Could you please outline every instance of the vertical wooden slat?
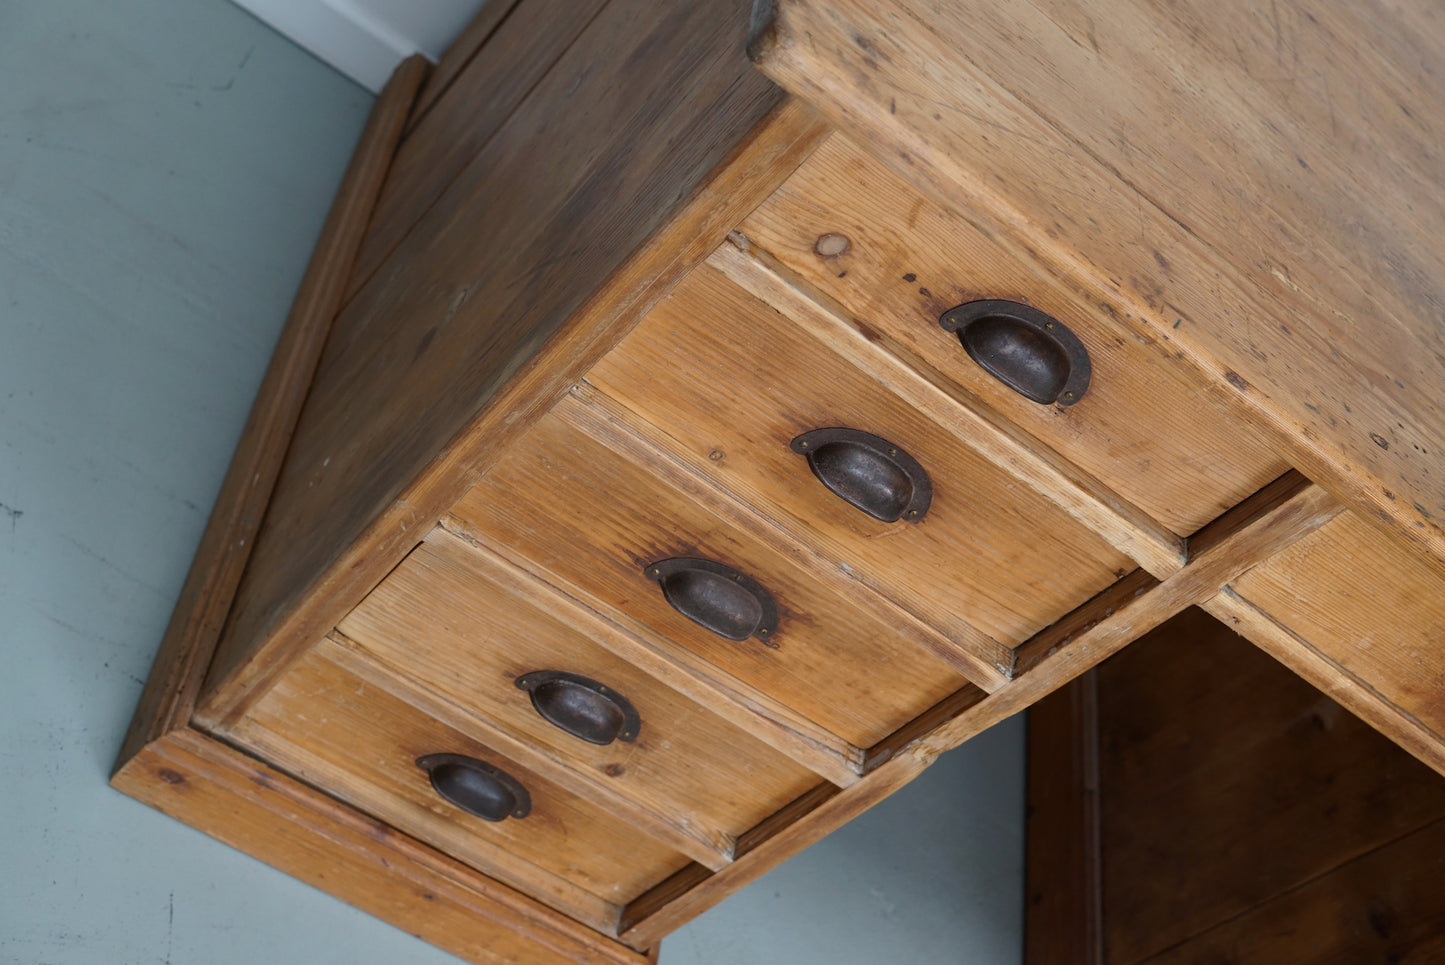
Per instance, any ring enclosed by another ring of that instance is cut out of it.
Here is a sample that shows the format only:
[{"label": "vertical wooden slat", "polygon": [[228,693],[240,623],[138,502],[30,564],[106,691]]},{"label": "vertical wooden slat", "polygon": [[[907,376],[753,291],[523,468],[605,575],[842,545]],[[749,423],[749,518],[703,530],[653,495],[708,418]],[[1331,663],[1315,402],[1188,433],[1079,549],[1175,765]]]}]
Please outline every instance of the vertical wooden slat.
[{"label": "vertical wooden slat", "polygon": [[1025,965],[1103,965],[1097,670],[1089,672],[1030,708],[1028,716],[1028,760],[1027,783]]}]

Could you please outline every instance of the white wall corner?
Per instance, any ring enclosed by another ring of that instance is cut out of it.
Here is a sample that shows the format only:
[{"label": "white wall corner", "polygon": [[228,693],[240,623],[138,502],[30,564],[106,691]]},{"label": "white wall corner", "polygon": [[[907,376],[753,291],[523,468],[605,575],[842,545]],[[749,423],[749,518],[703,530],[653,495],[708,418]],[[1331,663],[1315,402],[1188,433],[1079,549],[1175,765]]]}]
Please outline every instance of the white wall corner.
[{"label": "white wall corner", "polygon": [[484,0],[235,0],[241,7],[371,91],[379,92],[398,63],[418,50],[435,61],[483,5]]}]

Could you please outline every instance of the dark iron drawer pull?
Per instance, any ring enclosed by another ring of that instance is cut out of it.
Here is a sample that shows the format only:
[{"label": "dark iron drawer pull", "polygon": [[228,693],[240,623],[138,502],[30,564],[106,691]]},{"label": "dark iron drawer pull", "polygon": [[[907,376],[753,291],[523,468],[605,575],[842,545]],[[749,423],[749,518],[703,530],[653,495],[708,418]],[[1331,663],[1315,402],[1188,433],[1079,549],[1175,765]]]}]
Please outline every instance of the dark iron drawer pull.
[{"label": "dark iron drawer pull", "polygon": [[989,373],[1020,394],[1037,403],[1068,406],[1080,401],[1089,387],[1091,367],[1087,349],[1066,326],[1037,309],[1015,302],[1000,300],[983,300],[966,303],[948,311],[939,319],[943,329],[956,333],[969,356]]},{"label": "dark iron drawer pull", "polygon": [[776,630],[779,618],[776,604],[766,589],[749,577],[719,562],[696,558],[672,558],[649,565],[645,571],[648,578],[658,582],[668,603],[685,616],[707,629],[730,640],[741,641],[753,635],[768,643]]},{"label": "dark iron drawer pull", "polygon": [[931,502],[931,481],[922,466],[903,450],[881,437],[855,429],[835,427],[816,429],[798,436],[791,443],[792,451],[806,456],[812,472],[829,490],[864,513],[887,523],[901,519],[917,523],[926,514]]},{"label": "dark iron drawer pull", "polygon": [[432,786],[441,797],[465,811],[490,822],[499,822],[509,817],[524,818],[531,812],[530,794],[517,780],[502,770],[482,761],[460,755],[442,753],[423,756],[416,761],[417,765],[428,772]]},{"label": "dark iron drawer pull", "polygon": [[633,742],[637,738],[641,724],[640,716],[631,703],[617,692],[590,678],[561,671],[546,670],[526,673],[515,680],[517,687],[529,692],[533,706],[542,717],[569,734],[594,744],[607,745],[614,741]]}]

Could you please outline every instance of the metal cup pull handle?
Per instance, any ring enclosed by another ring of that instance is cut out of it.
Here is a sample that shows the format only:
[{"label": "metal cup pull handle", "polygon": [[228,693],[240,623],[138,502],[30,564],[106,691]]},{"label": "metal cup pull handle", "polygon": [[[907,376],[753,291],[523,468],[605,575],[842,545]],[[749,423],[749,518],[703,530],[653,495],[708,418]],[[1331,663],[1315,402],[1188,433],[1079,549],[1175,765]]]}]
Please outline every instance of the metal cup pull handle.
[{"label": "metal cup pull handle", "polygon": [[509,774],[485,762],[461,755],[438,753],[420,757],[415,763],[428,773],[433,788],[445,800],[467,812],[490,822],[500,822],[508,817],[525,818],[531,811],[531,798],[525,787]]},{"label": "metal cup pull handle", "polygon": [[1073,405],[1082,399],[1090,384],[1091,366],[1087,349],[1066,326],[1041,311],[1019,303],[1001,300],[981,300],[967,303],[951,309],[940,318],[940,324],[945,330],[956,333],[967,354],[991,375],[1031,401],[1043,404]]},{"label": "metal cup pull handle", "polygon": [[641,720],[635,708],[625,697],[599,682],[580,675],[553,670],[527,672],[516,679],[516,686],[529,693],[533,707],[544,719],[566,732],[585,741],[599,745],[608,745],[614,741],[635,742],[640,730]]},{"label": "metal cup pull handle", "polygon": [[900,519],[918,523],[927,512],[932,498],[931,480],[922,466],[904,450],[879,436],[851,428],[833,427],[816,429],[792,439],[791,450],[805,456],[813,473],[827,488],[846,502],[870,516],[885,522],[894,522]]},{"label": "metal cup pull handle", "polygon": [[753,579],[717,561],[697,558],[670,558],[647,566],[644,572],[648,578],[659,583],[666,600],[677,611],[707,629],[729,640],[740,641],[754,637],[769,643],[776,631],[779,619],[778,608],[768,591]]}]

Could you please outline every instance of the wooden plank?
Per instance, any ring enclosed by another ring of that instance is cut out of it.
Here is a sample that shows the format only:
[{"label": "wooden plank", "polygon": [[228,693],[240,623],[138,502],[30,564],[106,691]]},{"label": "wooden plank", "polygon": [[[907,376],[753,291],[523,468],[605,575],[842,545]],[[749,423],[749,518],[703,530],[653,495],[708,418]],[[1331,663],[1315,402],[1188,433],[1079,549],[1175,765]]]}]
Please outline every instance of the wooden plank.
[{"label": "wooden plank", "polygon": [[401,64],[375,103],[333,204],[247,421],[119,755],[118,768],[150,742],[187,723],[240,582],[342,294],[343,287],[414,98],[427,70],[424,58],[415,57]]},{"label": "wooden plank", "polygon": [[182,728],[139,749],[111,779],[116,788],[280,870],[477,965],[529,962],[567,962],[582,965],[643,965],[644,957],[585,927],[269,767],[195,731]]},{"label": "wooden plank", "polygon": [[1073,638],[1092,629],[1098,622],[1111,616],[1115,611],[1158,586],[1159,581],[1143,570],[1137,570],[1117,582],[1095,598],[1038,634],[1016,650],[1015,676],[1022,676],[1069,644]]},{"label": "wooden plank", "polygon": [[1247,600],[1239,596],[1233,587],[1226,587],[1222,593],[1200,605],[1218,619],[1228,624],[1282,663],[1421,761],[1445,776],[1445,738],[1375,689],[1369,682],[1357,676]]},{"label": "wooden plank", "polygon": [[709,261],[741,287],[785,311],[796,324],[842,351],[853,364],[936,421],[956,425],[958,434],[1013,477],[1047,497],[1068,514],[1097,533],[1111,545],[1161,578],[1178,570],[1185,557],[1182,540],[1146,514],[998,414],[980,398],[961,387],[941,388],[951,382],[915,356],[905,365],[909,352],[898,344],[879,351],[882,335],[850,318],[848,311],[735,232],[732,246],[719,248]]},{"label": "wooden plank", "polygon": [[1025,872],[1026,886],[1024,965],[1104,965],[1102,862],[1099,832],[1099,761],[1098,706],[1095,669],[1033,705],[1028,711],[1028,744]]},{"label": "wooden plank", "polygon": [[974,686],[966,686],[945,698],[883,740],[869,748],[864,764],[865,774],[885,763],[897,753],[989,697],[988,693]]},{"label": "wooden plank", "polygon": [[1228,962],[1232,965],[1356,965],[1363,962],[1424,963],[1445,960],[1445,846],[1445,821],[1439,821],[1347,864],[1144,961],[1141,965],[1191,965],[1203,962]]},{"label": "wooden plank", "polygon": [[[669,815],[730,851],[733,839],[816,783],[817,776],[619,658],[595,641],[609,632],[596,617],[576,629],[556,618],[565,601],[553,598],[532,602],[511,592],[512,581],[471,545],[439,531],[413,553],[337,628],[351,646],[415,689],[454,706],[453,715],[511,735],[558,763],[637,801],[648,810]],[[565,671],[598,681],[630,702],[642,722],[635,739],[601,746],[576,738],[543,718],[515,681],[525,674],[547,670]]]},{"label": "wooden plank", "polygon": [[[1173,533],[1189,535],[1284,472],[1289,466],[1181,372],[1170,347],[1156,340],[1136,338],[1112,320],[1113,311],[1079,298],[1033,263],[1001,245],[988,221],[965,208],[956,212],[928,198],[839,132],[738,228],[750,243],[843,308],[844,317],[868,334],[875,348],[882,344],[920,365],[943,390],[981,399],[987,406],[1099,480],[1126,502]],[[1087,347],[1092,371],[1088,391],[1073,406],[1040,405],[1013,391],[971,360],[956,336],[938,325],[943,312],[980,298],[1025,302],[1059,320]],[[831,237],[843,252],[826,256],[817,251],[820,237]]]},{"label": "wooden plank", "polygon": [[589,634],[592,641],[643,672],[668,685],[828,781],[844,787],[858,779],[861,751],[762,693],[704,661],[698,660],[631,620],[626,627],[602,619],[600,615],[523,568],[440,526],[427,536],[429,543],[457,539],[488,560],[491,578],[504,584],[518,604],[546,607],[552,616],[576,631]]},{"label": "wooden plank", "polygon": [[[615,927],[617,907],[687,863],[688,858],[647,835],[645,827],[553,782],[504,752],[429,717],[332,659],[331,648],[318,648],[299,660],[227,739],[301,780],[415,838],[601,931]],[[513,776],[531,795],[530,815],[491,823],[466,813],[438,796],[416,760],[433,753],[453,753],[480,760]]]},{"label": "wooden plank", "polygon": [[766,72],[925,190],[960,210],[985,210],[1019,254],[1066,280],[1097,305],[1116,305],[1121,323],[1140,337],[1166,342],[1296,465],[1382,522],[1409,546],[1445,561],[1444,410],[1440,399],[1445,203],[1438,189],[1436,151],[1445,120],[1433,78],[1445,71],[1445,45],[1420,40],[1414,20],[1438,28],[1438,18],[1377,4],[1364,16],[1346,2],[1265,5],[1233,0],[1202,13],[1136,0],[1089,3],[973,0],[782,0],[770,32],[754,49]]},{"label": "wooden plank", "polygon": [[[362,653],[353,643],[336,631],[292,665],[301,666],[318,653],[372,687],[473,741],[511,759],[577,798],[588,801],[595,808],[615,814],[653,839],[708,867],[721,868],[729,862],[732,849],[732,839],[691,823],[686,816],[660,809],[624,793],[604,781],[569,766],[524,740],[416,685],[400,679]],[[228,733],[245,733],[250,716],[233,725]],[[285,685],[286,676],[253,709],[264,705],[272,691]]]},{"label": "wooden plank", "polygon": [[1147,575],[1129,584],[1129,600],[1122,602],[1107,592],[1061,622],[1066,628],[1085,627],[1061,641],[1048,630],[1050,644],[1036,648],[1052,654],[1003,688],[974,703],[964,701],[936,727],[895,750],[857,782],[805,813],[747,854],[736,854],[731,865],[709,876],[696,868],[685,869],[624,909],[619,935],[634,947],[646,947],[651,940],[663,936],[908,783],[941,754],[1046,696],[1193,603],[1214,595],[1220,586],[1324,524],[1343,509],[1332,497],[1295,473],[1280,484],[1292,494],[1281,504],[1276,487],[1269,487],[1257,497],[1264,511],[1230,516],[1220,524],[1228,533],[1206,533],[1207,549],[1171,578],[1155,586]]},{"label": "wooden plank", "polygon": [[[486,477],[453,508],[450,519],[497,554],[517,560],[614,621],[633,620],[768,695],[855,746],[869,746],[969,680],[939,656],[927,628],[906,625],[874,594],[841,575],[814,568],[805,547],[773,545],[757,519],[724,517],[698,499],[710,496],[710,488],[680,477],[643,448],[621,449],[615,436],[598,438],[584,403],[569,396],[494,465]],[[648,579],[645,569],[668,558],[700,558],[720,562],[760,583],[776,602],[780,622],[766,639],[730,640],[695,623],[668,603],[658,582]]]},{"label": "wooden plank", "polygon": [[886,595],[859,578],[857,571],[845,560],[823,555],[808,538],[799,538],[777,523],[776,514],[758,512],[709,479],[710,473],[684,455],[683,444],[648,424],[620,403],[585,382],[575,388],[572,395],[586,406],[568,406],[567,417],[573,425],[612,451],[645,466],[655,478],[680,491],[715,516],[739,530],[747,531],[756,543],[786,557],[813,574],[815,582],[844,597],[891,628],[894,635],[928,651],[934,657],[985,689],[994,689],[1006,682],[1011,650],[961,619],[949,620],[943,628],[933,624],[896,599]]},{"label": "wooden plank", "polygon": [[[486,406],[406,484],[394,499],[338,525],[355,527],[328,552],[321,550],[319,535],[306,541],[331,562],[290,560],[310,575],[283,580],[276,574],[252,592],[255,612],[231,631],[233,642],[213,675],[211,699],[200,710],[213,723],[240,712],[254,690],[263,689],[291,655],[322,636],[417,543],[415,533],[427,530],[487,466],[599,358],[657,298],[721,241],[731,227],[795,168],[827,131],[814,115],[796,102],[785,102],[761,122],[667,214],[655,232],[565,320],[559,331],[499,387]],[[275,563],[289,556],[278,544]]]},{"label": "wooden plank", "polygon": [[1231,583],[1235,592],[1338,665],[1417,722],[1414,733],[1433,732],[1437,743],[1445,733],[1445,578],[1419,558],[1407,553],[1355,514],[1349,514],[1280,557]]},{"label": "wooden plank", "polygon": [[1100,772],[1103,822],[1106,945],[1111,965],[1131,965],[1229,920],[1445,816],[1445,781],[1210,615],[1194,609],[1176,617],[1098,668]]},{"label": "wooden plank", "polygon": [[428,77],[418,96],[407,123],[407,134],[414,128],[440,96],[445,94],[460,73],[467,68],[503,19],[518,5],[519,0],[485,0],[483,7],[447,49]]},{"label": "wooden plank", "polygon": [[[957,430],[957,419],[930,419],[835,349],[840,331],[812,333],[792,322],[792,305],[757,298],[717,270],[716,254],[655,306],[633,331],[587,375],[587,382],[627,408],[630,424],[719,488],[743,500],[832,565],[886,595],[978,658],[970,678],[990,690],[1007,678],[995,666],[1007,661],[998,644],[1010,649],[1134,567],[1128,559],[1041,496],[1021,487]],[[804,432],[840,426],[874,433],[917,460],[931,480],[932,500],[920,521],[880,522],[838,498],[820,483],[790,442]]]},{"label": "wooden plank", "polygon": [[[348,302],[366,284],[408,233],[500,129],[604,6],[607,0],[530,0],[523,4],[489,0],[467,31],[471,34],[491,26],[482,46],[448,79],[444,73],[453,66],[445,58],[435,73],[436,83],[449,83],[444,95],[427,85],[418,104],[425,112],[408,129],[379,199],[347,289]],[[477,42],[465,34],[457,45]]]}]

